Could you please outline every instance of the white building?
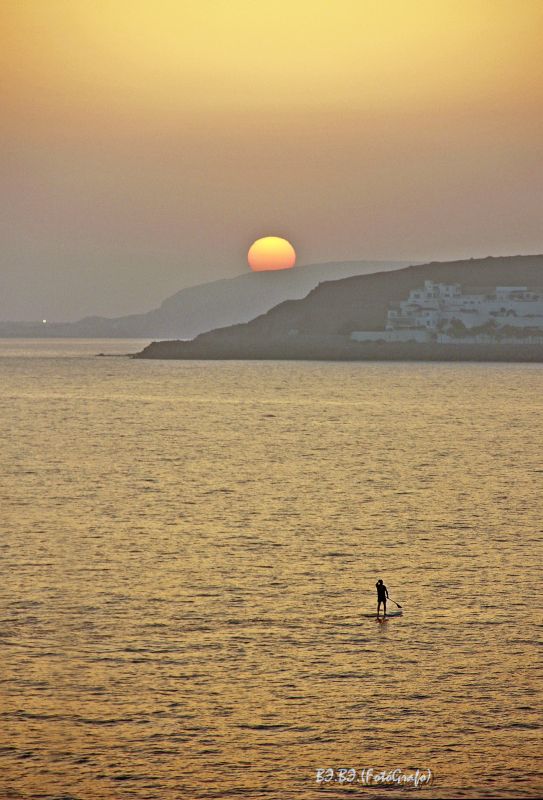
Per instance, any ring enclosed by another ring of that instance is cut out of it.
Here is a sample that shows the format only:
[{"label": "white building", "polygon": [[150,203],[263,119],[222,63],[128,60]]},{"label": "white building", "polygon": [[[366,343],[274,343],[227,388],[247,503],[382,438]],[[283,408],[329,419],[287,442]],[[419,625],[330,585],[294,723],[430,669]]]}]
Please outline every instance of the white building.
[{"label": "white building", "polygon": [[543,295],[530,290],[526,287],[496,287],[495,292],[491,294],[463,294],[459,284],[446,285],[425,281],[424,287],[411,291],[407,300],[400,302],[398,309],[390,309],[387,316],[386,330],[399,330],[407,328],[421,328],[433,331],[446,329],[455,320],[463,323],[467,329],[484,325],[492,319],[497,327],[506,326],[543,328]]},{"label": "white building", "polygon": [[497,287],[491,294],[462,294],[461,284],[444,284],[426,280],[424,286],[410,291],[407,299],[389,309],[385,323],[385,331],[354,331],[350,337],[358,341],[410,341],[428,341],[433,340],[448,341],[458,336],[458,328],[475,329],[486,325],[487,331],[473,331],[474,335],[487,338],[502,327],[536,329],[527,331],[527,335],[543,336],[543,291],[533,291],[521,286]]}]

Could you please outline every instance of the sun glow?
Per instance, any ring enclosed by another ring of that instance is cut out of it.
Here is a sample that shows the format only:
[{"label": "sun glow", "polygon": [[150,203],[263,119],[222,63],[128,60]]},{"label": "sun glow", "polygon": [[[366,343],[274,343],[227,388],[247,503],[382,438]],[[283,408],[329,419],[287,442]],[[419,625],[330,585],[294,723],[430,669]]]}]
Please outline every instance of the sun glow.
[{"label": "sun glow", "polygon": [[257,239],[251,246],[248,253],[248,263],[253,271],[270,271],[288,269],[294,266],[296,259],[296,254],[292,245],[284,238],[272,236]]}]

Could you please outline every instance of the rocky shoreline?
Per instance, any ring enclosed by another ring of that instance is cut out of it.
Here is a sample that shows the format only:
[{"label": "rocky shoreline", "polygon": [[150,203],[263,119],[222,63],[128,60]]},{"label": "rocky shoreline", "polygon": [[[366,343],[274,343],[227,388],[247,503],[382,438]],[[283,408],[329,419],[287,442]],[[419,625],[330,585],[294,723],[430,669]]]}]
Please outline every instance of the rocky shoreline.
[{"label": "rocky shoreline", "polygon": [[228,360],[301,360],[324,361],[449,361],[494,362],[543,362],[543,344],[449,344],[402,342],[354,342],[345,336],[302,336],[278,338],[270,341],[240,341],[237,337],[208,340],[203,336],[191,341],[170,341],[154,342],[132,357],[141,359]]}]

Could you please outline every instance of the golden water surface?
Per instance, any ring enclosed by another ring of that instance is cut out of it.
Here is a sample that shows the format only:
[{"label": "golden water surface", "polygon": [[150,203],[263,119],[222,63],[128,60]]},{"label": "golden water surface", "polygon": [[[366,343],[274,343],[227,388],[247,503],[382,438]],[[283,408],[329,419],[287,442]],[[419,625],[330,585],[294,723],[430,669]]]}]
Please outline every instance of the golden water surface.
[{"label": "golden water surface", "polygon": [[[258,800],[404,796],[406,790],[315,782],[318,768],[432,769],[433,785],[419,790],[424,797],[536,797],[543,788],[540,762],[540,566],[542,558],[543,420],[543,369],[542,365],[374,363],[168,362],[92,357],[102,349],[123,352],[122,343],[3,343],[0,347],[0,435],[1,458],[0,797],[92,800],[242,798]],[[405,614],[380,624],[366,615],[375,608],[375,581],[381,576]]]}]

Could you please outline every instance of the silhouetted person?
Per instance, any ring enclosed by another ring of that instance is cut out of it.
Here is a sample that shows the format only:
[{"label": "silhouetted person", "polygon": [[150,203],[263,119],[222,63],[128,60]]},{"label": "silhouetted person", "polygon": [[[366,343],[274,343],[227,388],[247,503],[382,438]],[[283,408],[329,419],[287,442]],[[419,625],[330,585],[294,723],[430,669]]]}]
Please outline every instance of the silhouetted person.
[{"label": "silhouetted person", "polygon": [[381,578],[376,582],[377,596],[377,616],[379,616],[380,608],[382,602],[384,611],[384,616],[386,616],[386,603],[388,596],[388,591]]}]

